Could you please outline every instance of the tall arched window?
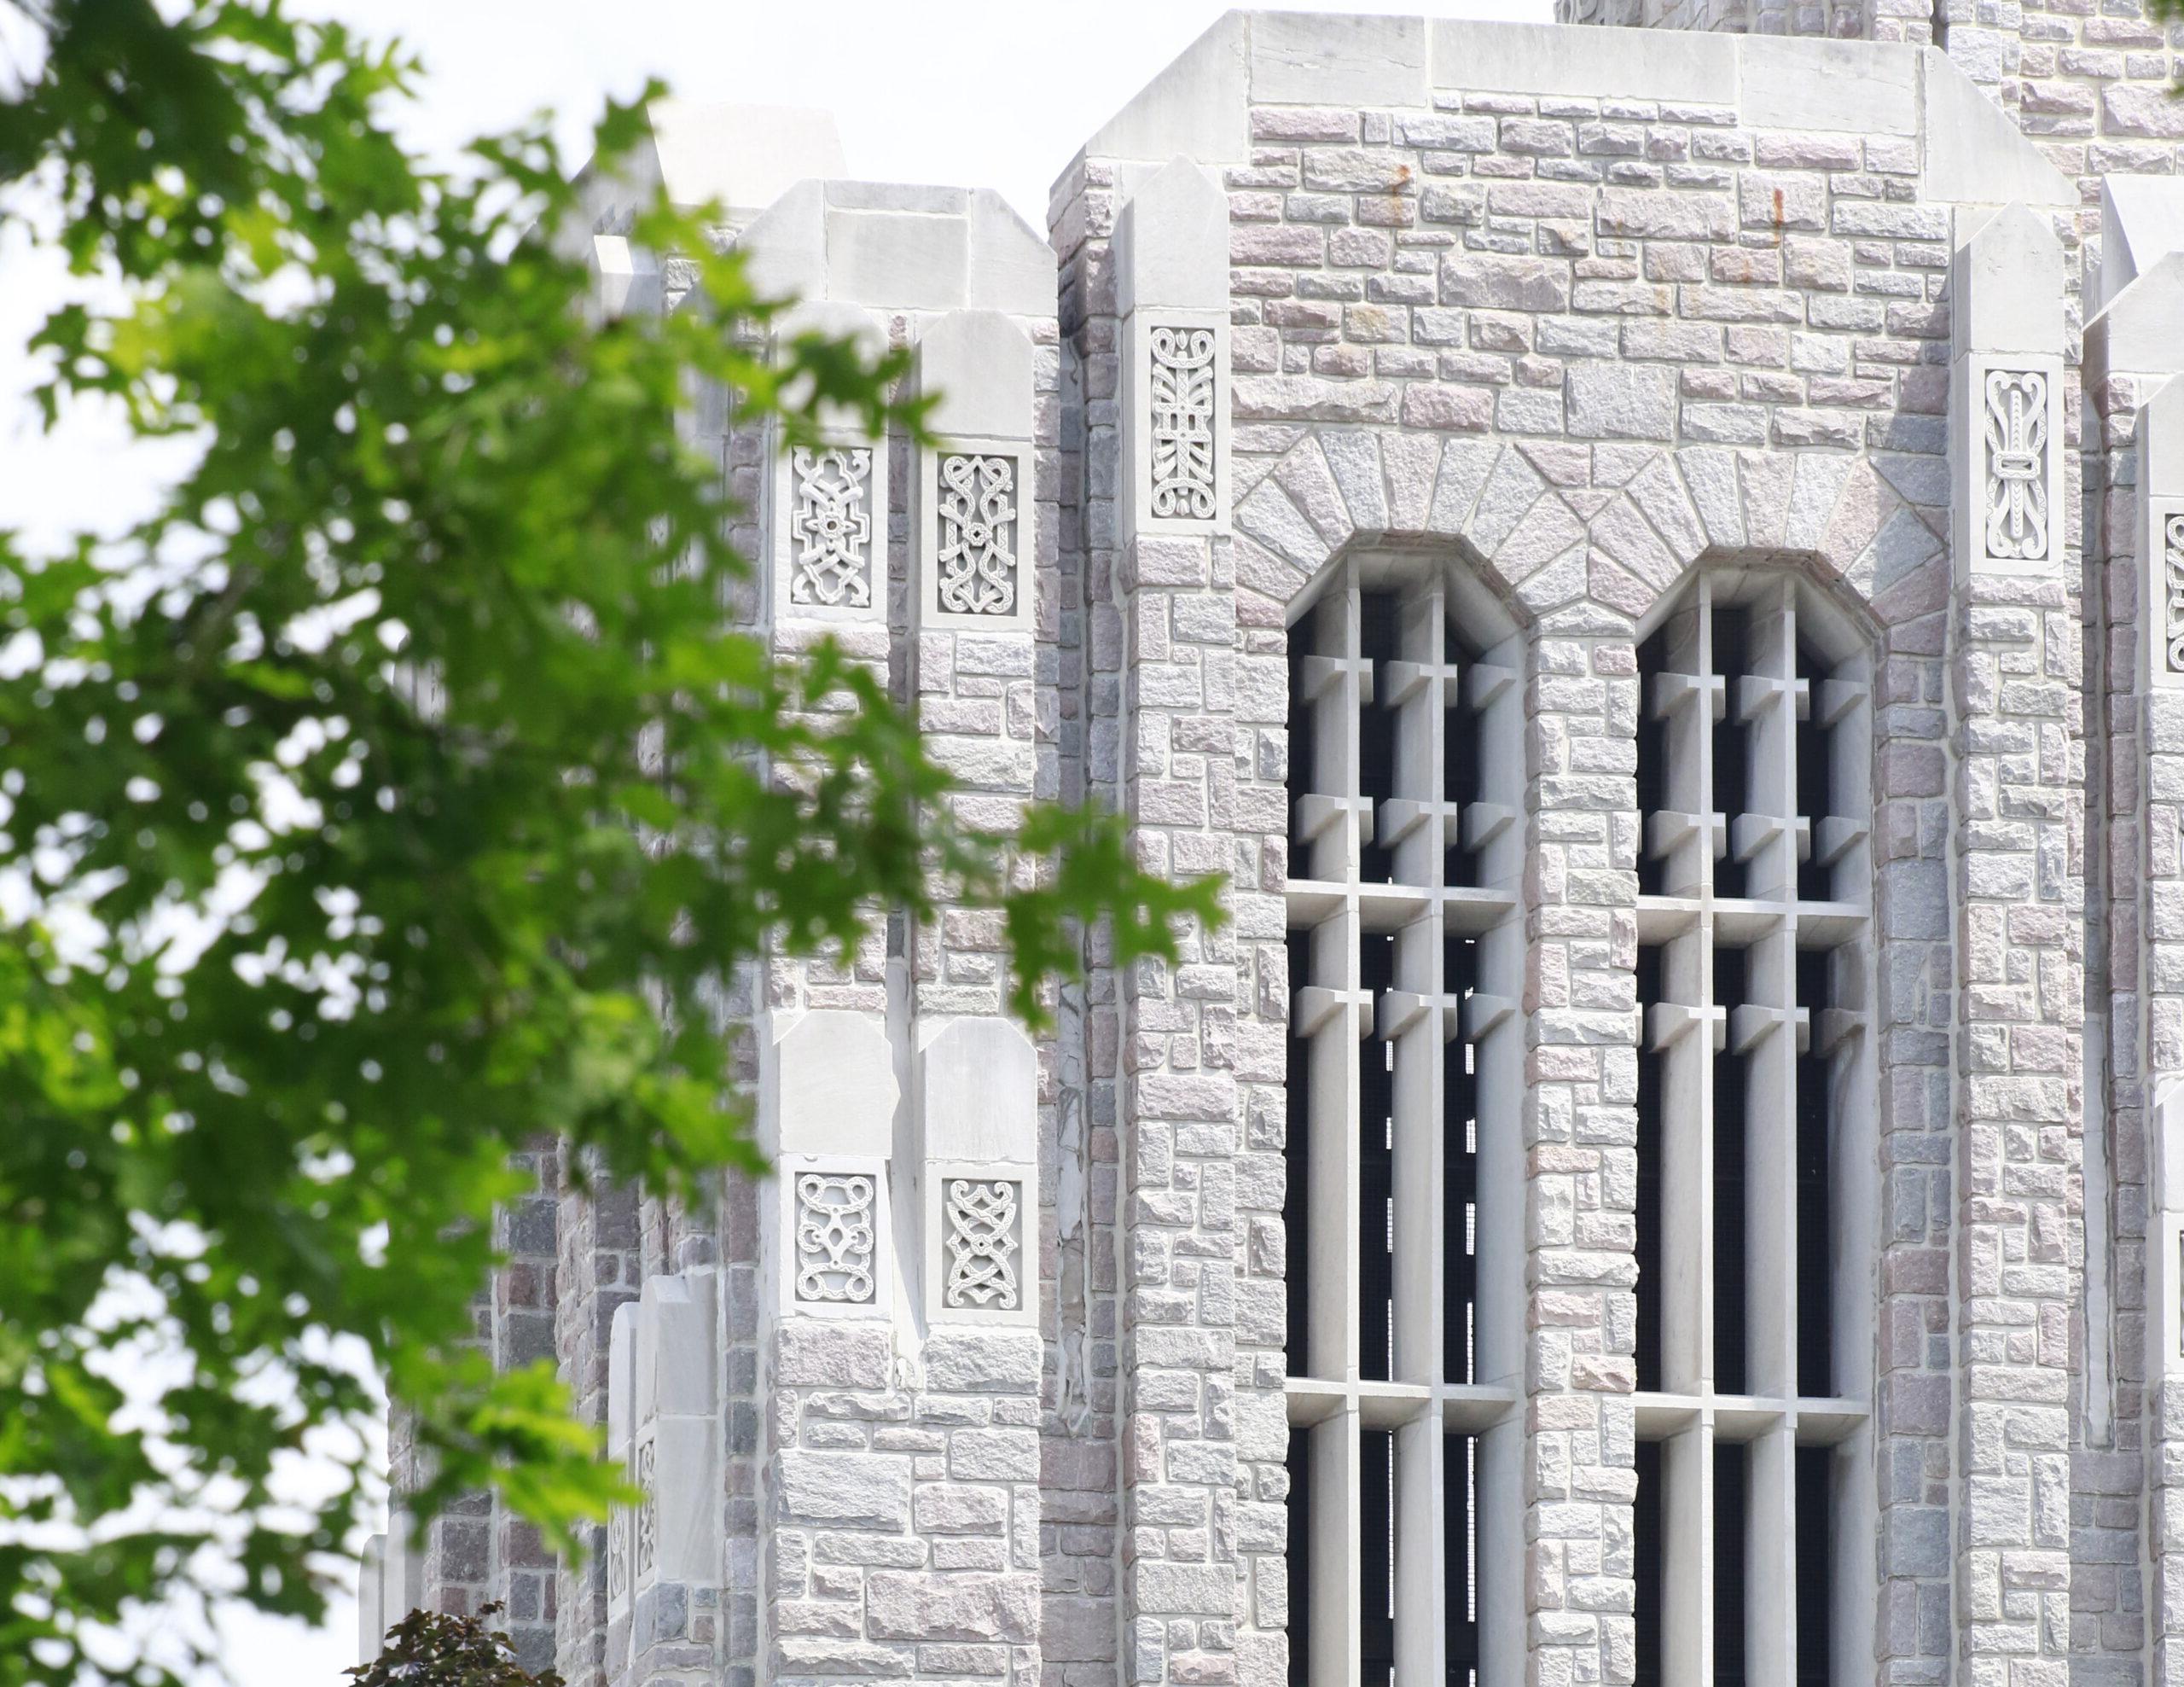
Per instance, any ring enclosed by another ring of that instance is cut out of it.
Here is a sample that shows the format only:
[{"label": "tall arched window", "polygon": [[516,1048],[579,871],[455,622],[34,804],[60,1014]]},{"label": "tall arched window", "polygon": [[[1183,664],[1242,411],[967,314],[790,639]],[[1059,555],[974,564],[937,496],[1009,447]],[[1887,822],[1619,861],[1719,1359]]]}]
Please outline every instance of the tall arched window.
[{"label": "tall arched window", "polygon": [[1524,843],[1521,650],[1514,622],[1496,599],[1443,560],[1376,553],[1347,560],[1295,611],[1290,633],[1291,876],[1287,896],[1292,1004],[1287,1149],[1289,1329],[1291,1680],[1322,1687],[1433,1682],[1473,1687],[1487,1659],[1520,1669],[1524,1639],[1519,1399],[1524,1341],[1520,879]]},{"label": "tall arched window", "polygon": [[1870,1678],[1870,1632],[1872,1495],[1867,1445],[1878,1168],[1870,1003],[1871,648],[1851,616],[1813,584],[1772,569],[1702,574],[1641,645],[1638,772],[1641,822],[1638,990],[1642,1016],[1638,1114],[1637,1681],[1644,1687]]}]

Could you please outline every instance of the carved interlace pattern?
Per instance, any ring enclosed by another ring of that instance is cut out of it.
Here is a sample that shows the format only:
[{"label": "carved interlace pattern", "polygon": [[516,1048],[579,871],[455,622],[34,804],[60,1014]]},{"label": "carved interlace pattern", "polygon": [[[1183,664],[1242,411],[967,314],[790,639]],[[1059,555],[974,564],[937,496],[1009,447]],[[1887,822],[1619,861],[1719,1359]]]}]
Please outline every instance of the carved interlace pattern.
[{"label": "carved interlace pattern", "polygon": [[1151,513],[1159,518],[1211,521],[1216,514],[1214,416],[1215,400],[1215,334],[1209,329],[1154,328],[1151,334]]},{"label": "carved interlace pattern", "polygon": [[867,1304],[874,1299],[875,1240],[874,1177],[858,1174],[804,1173],[798,1178],[796,1190],[797,1300],[803,1301]]},{"label": "carved interlace pattern", "polygon": [[793,603],[862,608],[871,603],[871,516],[868,505],[871,484],[872,453],[868,448],[795,448],[793,454],[793,509],[791,523],[794,548],[790,587]]},{"label": "carved interlace pattern", "polygon": [[2164,626],[2169,672],[2184,673],[2184,513],[2169,516],[2164,525],[2163,551],[2166,608]]},{"label": "carved interlace pattern", "polygon": [[1014,461],[1004,456],[943,455],[938,462],[938,549],[939,608],[953,614],[1008,615],[1015,609],[1019,588],[1017,575],[1018,488]]},{"label": "carved interlace pattern", "polygon": [[1013,1181],[950,1180],[945,1199],[946,1245],[950,1255],[944,1303],[950,1309],[1015,1310],[1019,1303],[1017,1265],[1019,1248],[1017,1223],[1019,1185]]},{"label": "carved interlace pattern", "polygon": [[630,1582],[630,1538],[634,1520],[630,1508],[619,1507],[613,1512],[608,1522],[607,1562],[607,1592],[610,1603],[619,1603],[629,1595]]},{"label": "carved interlace pattern", "polygon": [[1987,375],[1985,385],[1985,423],[1987,453],[1986,552],[1996,559],[2039,561],[2049,556],[2049,516],[2047,492],[2048,451],[2048,377],[2040,372],[1995,370]]},{"label": "carved interlace pattern", "polygon": [[634,1457],[633,1480],[642,1496],[636,1510],[634,1522],[634,1566],[636,1577],[641,1580],[653,1574],[656,1568],[658,1533],[657,1502],[656,1440],[646,1440],[638,1445]]}]

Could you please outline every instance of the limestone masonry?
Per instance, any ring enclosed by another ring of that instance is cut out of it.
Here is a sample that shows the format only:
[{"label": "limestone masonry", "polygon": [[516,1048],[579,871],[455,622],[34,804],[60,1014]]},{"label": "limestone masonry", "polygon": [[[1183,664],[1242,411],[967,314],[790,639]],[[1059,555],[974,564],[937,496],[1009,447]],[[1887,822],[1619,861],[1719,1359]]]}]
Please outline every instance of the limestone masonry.
[{"label": "limestone masonry", "polygon": [[829,634],[889,679],[985,822],[1037,795],[1113,806],[1158,868],[1229,875],[1233,922],[1170,966],[1113,967],[1096,939],[1036,1040],[1004,1014],[1000,927],[984,913],[890,924],[838,966],[775,960],[729,1002],[775,1174],[728,1179],[711,1211],[574,1193],[558,1149],[501,1227],[510,1264],[479,1301],[479,1339],[508,1364],[551,1355],[647,1494],[573,1569],[485,1499],[374,1544],[363,1597],[365,1648],[406,1608],[504,1601],[523,1658],[585,1687],[868,1682],[1450,1687],[2184,1684],[2184,113],[2169,92],[2184,48],[2129,0],[1565,0],[1564,26],[1230,13],[1090,139],[1054,183],[1043,240],[991,192],[858,182],[816,113],[659,105],[639,180],[590,184],[600,310],[675,311],[688,277],[624,237],[641,193],[721,204],[760,284],[800,297],[798,321],[913,347],[938,441],[841,434],[785,454],[717,395],[688,423],[737,496],[756,575],[741,613],[787,652]]}]

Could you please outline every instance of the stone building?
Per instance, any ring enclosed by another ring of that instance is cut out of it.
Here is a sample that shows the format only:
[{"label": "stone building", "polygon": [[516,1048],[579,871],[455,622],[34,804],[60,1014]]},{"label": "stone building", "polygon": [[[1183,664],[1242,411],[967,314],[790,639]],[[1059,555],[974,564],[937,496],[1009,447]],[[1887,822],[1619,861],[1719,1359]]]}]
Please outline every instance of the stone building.
[{"label": "stone building", "polygon": [[[724,405],[693,417],[746,507],[761,622],[783,650],[828,632],[889,672],[985,816],[1035,794],[1113,804],[1152,863],[1231,875],[1233,923],[1171,967],[1089,965],[1036,1042],[1003,1015],[996,924],[967,914],[884,933],[842,968],[781,963],[749,983],[751,1071],[778,1172],[697,1213],[545,1191],[514,1210],[481,1331],[510,1362],[551,1353],[650,1496],[574,1571],[484,1502],[374,1553],[363,1620],[504,1597],[523,1650],[583,1687],[874,1680],[1419,1687],[1958,1683],[1974,1687],[2184,1684],[2184,32],[2108,5],[1884,0],[1566,0],[1564,26],[1231,13],[1156,78],[1061,170],[1043,240],[990,193],[848,180],[829,126],[805,113],[656,108],[649,163],[677,199],[723,202],[758,274],[822,323],[914,346],[940,443],[856,438],[782,461]],[[599,184],[594,250],[604,309],[675,309],[677,276],[619,238],[630,189]]]}]

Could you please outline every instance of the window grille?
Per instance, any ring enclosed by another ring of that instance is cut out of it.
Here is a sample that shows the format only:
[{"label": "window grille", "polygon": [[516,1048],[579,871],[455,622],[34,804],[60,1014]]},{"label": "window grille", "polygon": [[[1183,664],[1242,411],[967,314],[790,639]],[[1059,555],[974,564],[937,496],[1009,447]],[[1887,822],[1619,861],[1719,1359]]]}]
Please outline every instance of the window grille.
[{"label": "window grille", "polygon": [[1823,1683],[1861,1653],[1843,1643],[1840,1554],[1867,1457],[1870,1319],[1873,1223],[1878,1190],[1872,1057],[1867,1033],[1872,657],[1848,618],[1813,585],[1775,572],[1704,575],[1641,645],[1638,779],[1641,818],[1637,984],[1641,1020],[1638,1114],[1637,1678],[1641,1684]]},{"label": "window grille", "polygon": [[1525,835],[1519,640],[1507,611],[1467,576],[1426,559],[1375,556],[1345,563],[1294,616],[1291,630],[1289,744],[1292,852],[1287,894],[1291,1009],[1287,1130],[1291,1679],[1318,1687],[1439,1681],[1466,1687],[1521,1667],[1523,1636],[1518,1393],[1523,1344],[1521,935],[1517,910]]}]

